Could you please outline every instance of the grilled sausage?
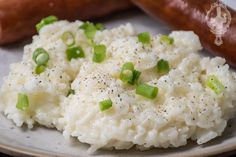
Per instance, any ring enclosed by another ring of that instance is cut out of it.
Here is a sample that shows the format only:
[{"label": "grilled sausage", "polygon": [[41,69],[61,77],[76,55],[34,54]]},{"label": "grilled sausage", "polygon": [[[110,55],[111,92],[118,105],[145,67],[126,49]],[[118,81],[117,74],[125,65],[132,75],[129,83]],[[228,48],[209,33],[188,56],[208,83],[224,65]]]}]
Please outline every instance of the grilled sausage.
[{"label": "grilled sausage", "polygon": [[[146,12],[156,18],[160,18],[171,26],[175,29],[188,30],[193,30],[200,38],[200,40],[204,47],[215,54],[226,58],[227,62],[236,68],[236,13],[233,9],[227,8],[231,15],[232,20],[230,25],[226,33],[222,36],[223,44],[218,46],[214,43],[215,38],[215,34],[213,34],[207,24],[207,17],[206,19],[207,12],[211,7],[214,1],[198,0],[132,0],[137,6],[141,8]],[[215,16],[217,15],[212,14]]]},{"label": "grilled sausage", "polygon": [[86,20],[91,18],[100,17],[108,14],[114,11],[130,8],[131,4],[128,0],[33,0],[35,1],[29,0],[0,0],[0,45],[9,43],[17,41],[21,39],[32,35],[36,32],[35,25],[43,18],[50,15],[54,15],[59,17],[61,19],[76,20],[74,19]]}]

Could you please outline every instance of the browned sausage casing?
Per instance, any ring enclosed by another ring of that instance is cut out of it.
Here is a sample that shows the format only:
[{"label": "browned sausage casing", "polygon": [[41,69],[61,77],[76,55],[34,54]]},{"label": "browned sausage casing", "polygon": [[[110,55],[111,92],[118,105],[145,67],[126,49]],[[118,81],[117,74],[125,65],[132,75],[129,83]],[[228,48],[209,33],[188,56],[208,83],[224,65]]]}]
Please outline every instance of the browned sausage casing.
[{"label": "browned sausage casing", "polygon": [[0,0],[0,44],[4,44],[14,42],[19,40],[25,37],[33,35],[35,32],[35,25],[44,17],[51,15],[57,16],[61,19],[66,19],[73,20],[77,19],[84,20],[97,17],[103,16],[111,12],[127,8],[131,6],[130,0]]},{"label": "browned sausage casing", "polygon": [[206,16],[207,10],[209,10],[213,1],[209,0],[132,0],[135,4],[141,8],[146,12],[152,16],[160,18],[176,29],[187,30],[192,30],[199,35],[201,42],[205,48],[218,55],[226,58],[227,62],[236,68],[236,13],[233,9],[228,8],[232,18],[230,26],[227,32],[222,36],[223,41],[222,45],[218,46],[214,44],[215,35],[211,33],[209,28],[206,22]]}]

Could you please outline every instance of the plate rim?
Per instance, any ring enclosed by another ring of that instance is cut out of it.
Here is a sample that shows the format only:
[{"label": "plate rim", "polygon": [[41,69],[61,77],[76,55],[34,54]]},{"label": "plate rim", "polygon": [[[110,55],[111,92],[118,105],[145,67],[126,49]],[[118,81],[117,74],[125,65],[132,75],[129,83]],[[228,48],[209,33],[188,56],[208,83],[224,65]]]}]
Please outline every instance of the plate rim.
[{"label": "plate rim", "polygon": [[[37,157],[68,157],[67,153],[63,155],[62,153],[58,154],[55,152],[51,152],[53,151],[47,152],[46,150],[32,149],[25,147],[23,147],[11,146],[7,144],[1,144],[0,142],[0,152],[10,155],[22,156],[23,155]],[[216,149],[212,148],[208,149],[210,150],[204,149],[202,151],[198,151],[196,155],[196,152],[189,152],[186,154],[183,153],[175,155],[176,154],[167,155],[170,157],[188,157],[192,156],[197,157],[209,156],[216,155],[233,151],[236,151],[236,143],[228,143],[230,144],[226,144],[226,145]],[[113,150],[108,150],[111,151]],[[123,150],[118,150],[121,151]],[[183,147],[185,147],[184,145]],[[153,149],[155,149],[154,147]],[[71,156],[70,154],[69,156]],[[78,157],[80,157],[79,155]]]}]

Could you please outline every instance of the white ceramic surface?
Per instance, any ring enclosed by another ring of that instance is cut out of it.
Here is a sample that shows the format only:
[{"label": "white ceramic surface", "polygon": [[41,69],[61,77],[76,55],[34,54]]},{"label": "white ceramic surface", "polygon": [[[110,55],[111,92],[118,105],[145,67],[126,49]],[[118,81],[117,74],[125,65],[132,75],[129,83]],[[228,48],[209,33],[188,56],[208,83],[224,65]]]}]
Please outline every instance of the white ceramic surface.
[{"label": "white ceramic surface", "polygon": [[[38,126],[31,130],[26,129],[28,128],[17,128],[11,121],[6,119],[1,113],[0,116],[0,151],[10,154],[17,155],[21,154],[35,156],[61,156],[65,157],[72,156],[78,157],[83,156],[92,156],[87,153],[88,145],[80,143],[75,139],[65,140],[63,136],[58,131]],[[233,150],[236,150],[236,126],[232,125],[236,119],[230,122],[230,124],[222,136],[206,144],[199,146],[190,141],[188,145],[183,147],[172,149],[154,149],[144,152],[140,152],[133,149],[128,151],[98,151],[94,156],[111,157],[118,157],[122,156],[127,157],[141,157],[145,156],[149,157],[154,156],[201,156],[212,155]],[[138,11],[133,11],[131,12],[125,12],[121,14],[110,17],[103,21],[108,28],[124,23],[129,22],[133,24],[137,29],[139,31],[148,31],[154,33],[170,33],[170,28],[164,24],[154,20],[151,18]],[[0,84],[1,86],[3,76],[7,75],[9,71],[9,65],[14,62],[21,60],[23,49],[23,45],[32,41],[24,41],[26,42],[5,47],[0,47]],[[226,0],[228,4],[236,8],[236,2],[233,0]]]}]

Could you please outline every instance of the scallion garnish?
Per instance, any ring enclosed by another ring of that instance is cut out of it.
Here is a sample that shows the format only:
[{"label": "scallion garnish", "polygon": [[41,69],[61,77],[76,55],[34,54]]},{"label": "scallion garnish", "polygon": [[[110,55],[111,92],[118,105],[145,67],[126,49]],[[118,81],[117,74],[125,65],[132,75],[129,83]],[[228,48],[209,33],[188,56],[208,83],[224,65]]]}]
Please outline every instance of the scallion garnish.
[{"label": "scallion garnish", "polygon": [[138,84],[138,80],[141,74],[141,72],[136,70],[134,70],[133,73],[133,78],[131,82],[127,82],[133,85],[136,84]]},{"label": "scallion garnish", "polygon": [[28,96],[27,95],[22,93],[18,93],[18,98],[16,106],[16,108],[22,111],[24,111],[29,107],[29,103]]},{"label": "scallion garnish", "polygon": [[66,31],[66,33],[65,31],[61,37],[62,40],[64,44],[66,44],[68,46],[73,46],[75,43],[75,38],[72,32],[68,31]]},{"label": "scallion garnish", "polygon": [[136,94],[143,96],[147,98],[153,99],[157,96],[158,92],[158,88],[156,87],[151,86],[147,84],[139,84],[136,89]]},{"label": "scallion garnish", "polygon": [[174,43],[174,39],[166,35],[162,35],[160,38],[160,42],[163,43],[165,43],[171,45]]},{"label": "scallion garnish", "polygon": [[107,110],[112,107],[112,103],[111,99],[106,99],[108,100],[104,100],[100,102],[99,101],[99,105],[100,111],[104,111]]},{"label": "scallion garnish", "polygon": [[85,29],[87,30],[84,30],[85,34],[86,35],[88,39],[93,39],[95,35],[97,30],[95,26],[93,25],[87,25],[89,26]]},{"label": "scallion garnish", "polygon": [[157,68],[158,72],[162,74],[167,73],[168,73],[170,69],[168,61],[167,61],[163,59],[159,60],[157,64]]},{"label": "scallion garnish", "polygon": [[219,94],[223,92],[224,88],[224,86],[220,81],[215,75],[209,75],[207,78],[206,82],[206,86],[213,90],[216,94]]},{"label": "scallion garnish", "polygon": [[34,51],[33,56],[33,60],[34,60],[36,64],[40,66],[41,65],[46,65],[49,59],[49,55],[47,51],[45,49],[41,48],[38,48]]},{"label": "scallion garnish", "polygon": [[97,29],[98,30],[104,30],[105,28],[106,27],[102,24],[100,23],[96,23],[98,24],[95,24],[95,26]]},{"label": "scallion garnish", "polygon": [[133,63],[129,62],[125,62],[127,63],[123,64],[120,75],[120,79],[124,82],[126,83],[131,82],[132,82],[133,78],[133,75],[134,67]]},{"label": "scallion garnish", "polygon": [[37,56],[35,61],[38,66],[45,65],[46,65],[49,59],[49,56],[47,52],[43,53],[41,53]]},{"label": "scallion garnish", "polygon": [[59,19],[55,16],[49,16],[47,17],[42,19],[36,26],[37,31],[39,32],[41,28],[45,26],[46,25],[52,24],[53,23],[57,21]]},{"label": "scallion garnish", "polygon": [[88,22],[86,22],[82,24],[79,28],[84,30],[84,32],[87,38],[91,40],[93,40],[94,37],[98,29],[99,30],[103,30],[105,28],[103,24],[99,23],[94,25],[95,24]]},{"label": "scallion garnish", "polygon": [[93,61],[97,63],[101,63],[106,57],[106,46],[104,45],[95,45],[94,48]]},{"label": "scallion garnish", "polygon": [[80,27],[82,29],[83,29],[85,34],[88,39],[93,39],[96,33],[97,29],[94,24],[89,22],[87,22],[83,23]]},{"label": "scallion garnish", "polygon": [[149,44],[151,40],[149,32],[142,32],[144,33],[139,33],[138,36],[139,43],[140,42],[144,44]]},{"label": "scallion garnish", "polygon": [[36,61],[37,57],[41,54],[43,53],[47,53],[48,52],[44,49],[42,48],[38,48],[33,52],[33,56],[32,57],[36,64],[37,64]]},{"label": "scallion garnish", "polygon": [[47,63],[48,63],[49,59],[49,55],[47,51],[42,48],[38,48],[34,51],[33,56],[34,57],[32,57],[36,64],[37,65],[35,69],[35,73],[38,74],[39,74],[45,71]]},{"label": "scallion garnish", "polygon": [[84,58],[85,56],[83,49],[79,46],[74,46],[72,47],[68,47],[66,51],[66,53],[68,61],[71,61],[71,59]]},{"label": "scallion garnish", "polygon": [[35,73],[39,75],[40,74],[45,71],[46,67],[47,66],[41,65],[40,66],[36,66],[35,71]]},{"label": "scallion garnish", "polygon": [[88,26],[89,25],[93,23],[91,23],[87,21],[88,22],[84,22],[82,25],[81,24],[79,28],[85,30]]},{"label": "scallion garnish", "polygon": [[137,81],[141,73],[141,72],[138,71],[134,69],[134,67],[133,63],[129,62],[125,62],[127,63],[124,63],[121,69],[120,78],[124,83],[130,83],[128,84],[135,85],[133,84],[137,83]]}]

